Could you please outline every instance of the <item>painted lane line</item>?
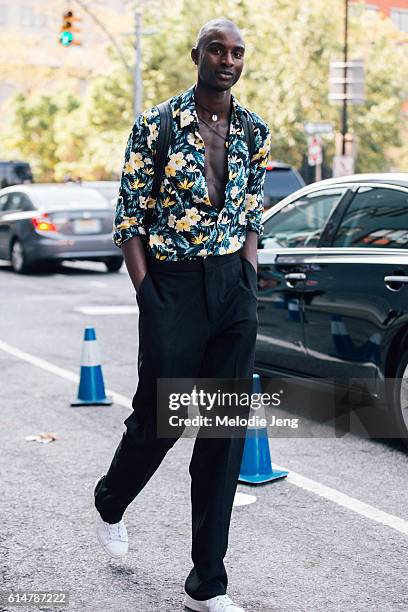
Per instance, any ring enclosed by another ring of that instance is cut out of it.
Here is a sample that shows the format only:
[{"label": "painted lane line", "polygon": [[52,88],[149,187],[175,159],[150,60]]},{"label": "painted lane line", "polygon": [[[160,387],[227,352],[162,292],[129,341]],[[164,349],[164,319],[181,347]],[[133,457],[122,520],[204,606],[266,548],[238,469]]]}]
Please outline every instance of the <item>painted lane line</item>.
[{"label": "painted lane line", "polygon": [[137,306],[130,305],[126,305],[100,306],[94,305],[96,306],[77,306],[74,310],[82,314],[99,316],[102,315],[127,315],[134,314],[139,312]]},{"label": "painted lane line", "polygon": [[[373,521],[393,529],[405,535],[408,535],[408,521],[401,518],[378,509],[355,498],[351,497],[336,490],[291,471],[287,468],[274,464],[277,470],[282,470],[289,471],[286,480],[294,485],[307,491],[311,492],[340,506],[350,510]],[[51,373],[73,382],[79,382],[79,376],[67,370],[54,365],[47,361],[20,350],[0,340],[0,349],[5,352]],[[131,408],[131,401],[126,397],[111,390],[107,389],[107,393],[112,396],[114,402],[127,408]]]},{"label": "painted lane line", "polygon": [[103,282],[97,281],[90,281],[90,285],[100,288],[104,288],[108,287],[108,284]]},{"label": "painted lane line", "polygon": [[257,500],[256,496],[245,494],[237,491],[234,498],[233,507],[243,506],[248,505],[253,503]]},{"label": "painted lane line", "polygon": [[[68,370],[59,367],[47,361],[20,350],[0,340],[0,350],[29,363],[50,373],[75,383],[79,383],[80,376]],[[114,402],[117,404],[125,407],[131,409],[131,400],[124,396],[109,389],[106,389],[106,393],[112,397]]]},{"label": "painted lane line", "polygon": [[274,468],[281,470],[287,470],[289,473],[286,480],[298,487],[322,497],[371,520],[383,525],[391,528],[405,535],[408,535],[408,521],[396,516],[383,511],[337,490],[310,479],[290,470],[290,468],[280,467],[274,463]]}]

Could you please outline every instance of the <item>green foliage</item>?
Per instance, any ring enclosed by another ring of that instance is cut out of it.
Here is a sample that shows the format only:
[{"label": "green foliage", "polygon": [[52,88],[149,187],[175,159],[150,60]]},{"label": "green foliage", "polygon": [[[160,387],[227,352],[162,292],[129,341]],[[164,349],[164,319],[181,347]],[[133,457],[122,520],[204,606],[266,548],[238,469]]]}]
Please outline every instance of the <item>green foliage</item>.
[{"label": "green foliage", "polygon": [[[194,82],[195,75],[190,53],[200,26],[211,18],[226,16],[236,22],[243,32],[246,43],[246,66],[243,77],[233,90],[242,103],[254,110],[267,120],[272,130],[272,145],[271,156],[299,166],[307,144],[303,126],[304,121],[331,121],[336,131],[340,131],[341,109],[328,103],[328,82],[330,60],[342,59],[343,31],[343,2],[335,0],[323,4],[320,0],[276,0],[266,3],[262,0],[226,0],[222,3],[211,0],[199,4],[192,0],[183,0],[178,11],[172,10],[163,20],[166,25],[158,37],[151,37],[144,44],[145,73],[147,82],[145,100],[146,107],[172,95]],[[390,21],[381,19],[378,15],[361,11],[349,20],[349,57],[364,58],[366,73],[366,102],[362,105],[349,107],[349,130],[356,135],[358,143],[357,171],[386,171],[395,160],[407,155],[407,143],[401,140],[406,122],[401,113],[401,102],[408,97],[408,58],[406,46],[398,44],[398,35]],[[326,138],[326,148],[329,159],[334,153],[334,141]],[[150,26],[154,27],[156,14],[145,16]],[[400,157],[394,153],[396,149],[401,151]]]},{"label": "green foliage", "polygon": [[[161,3],[159,20],[156,5],[146,4],[143,26],[154,32],[142,39],[144,102],[145,109],[192,85],[197,75],[189,53],[203,22],[218,16],[228,16],[242,29],[246,43],[246,66],[243,77],[233,90],[239,100],[266,119],[272,130],[272,157],[299,166],[307,145],[302,123],[306,121],[331,121],[338,132],[340,125],[340,108],[328,104],[328,77],[330,60],[342,58],[343,16],[343,1],[299,0],[233,0],[197,2],[193,0],[175,0]],[[82,98],[60,93],[32,97],[18,96],[15,101],[13,131],[7,142],[25,158],[34,162],[38,178],[61,178],[67,171],[85,178],[110,178],[120,173],[125,142],[133,121],[132,100],[132,77],[118,60],[113,59],[109,68],[91,81]],[[364,58],[366,73],[366,102],[362,105],[350,107],[349,127],[358,139],[357,171],[385,171],[408,160],[408,144],[401,139],[406,122],[401,113],[402,101],[408,98],[408,64],[407,45],[398,44],[398,34],[389,20],[384,20],[375,14],[364,12],[350,19],[350,58]],[[334,143],[329,138],[325,143],[328,159],[334,154]],[[127,55],[130,64],[133,57],[132,41],[128,39]]]},{"label": "green foliage", "polygon": [[56,132],[55,128],[59,118],[68,116],[80,107],[80,101],[73,96],[64,92],[52,95],[43,94],[29,97],[23,94],[19,94],[15,97],[12,129],[6,143],[11,149],[19,151],[21,158],[30,160],[37,175],[44,180],[52,180],[54,169],[59,160],[57,152]]}]

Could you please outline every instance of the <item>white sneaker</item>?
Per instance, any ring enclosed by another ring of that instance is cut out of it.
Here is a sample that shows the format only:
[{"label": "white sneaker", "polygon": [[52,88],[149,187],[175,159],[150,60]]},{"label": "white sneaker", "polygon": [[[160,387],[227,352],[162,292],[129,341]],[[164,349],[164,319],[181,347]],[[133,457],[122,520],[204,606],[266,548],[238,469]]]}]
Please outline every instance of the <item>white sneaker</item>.
[{"label": "white sneaker", "polygon": [[207,600],[195,600],[186,593],[185,602],[185,606],[191,610],[199,612],[245,612],[243,608],[236,605],[227,594],[219,596],[217,596]]},{"label": "white sneaker", "polygon": [[99,542],[105,552],[112,557],[119,558],[125,555],[128,551],[128,536],[125,524],[122,520],[117,523],[111,524],[104,521],[97,511],[96,522],[96,534]]}]

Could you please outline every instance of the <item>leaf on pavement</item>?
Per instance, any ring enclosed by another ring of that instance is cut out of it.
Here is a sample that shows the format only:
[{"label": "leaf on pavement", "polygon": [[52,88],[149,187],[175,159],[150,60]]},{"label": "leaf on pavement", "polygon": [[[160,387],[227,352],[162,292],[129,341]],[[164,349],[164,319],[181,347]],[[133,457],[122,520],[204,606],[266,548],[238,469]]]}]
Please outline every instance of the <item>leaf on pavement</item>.
[{"label": "leaf on pavement", "polygon": [[56,440],[57,438],[55,433],[49,432],[42,432],[39,434],[26,436],[26,441],[35,441],[43,443],[48,443]]}]

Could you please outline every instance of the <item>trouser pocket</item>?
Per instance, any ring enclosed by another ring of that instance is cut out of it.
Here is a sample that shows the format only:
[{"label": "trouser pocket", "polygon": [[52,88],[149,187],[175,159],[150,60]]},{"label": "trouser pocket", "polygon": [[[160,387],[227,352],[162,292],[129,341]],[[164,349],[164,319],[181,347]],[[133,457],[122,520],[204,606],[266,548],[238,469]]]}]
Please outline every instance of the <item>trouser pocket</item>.
[{"label": "trouser pocket", "polygon": [[143,297],[144,292],[146,284],[149,280],[148,278],[149,272],[150,271],[146,271],[145,275],[142,280],[136,293],[136,299],[138,304],[140,305],[140,302]]},{"label": "trouser pocket", "polygon": [[255,296],[257,296],[257,273],[254,268],[252,264],[245,258],[241,257],[243,269],[244,276],[246,280],[249,287]]}]

